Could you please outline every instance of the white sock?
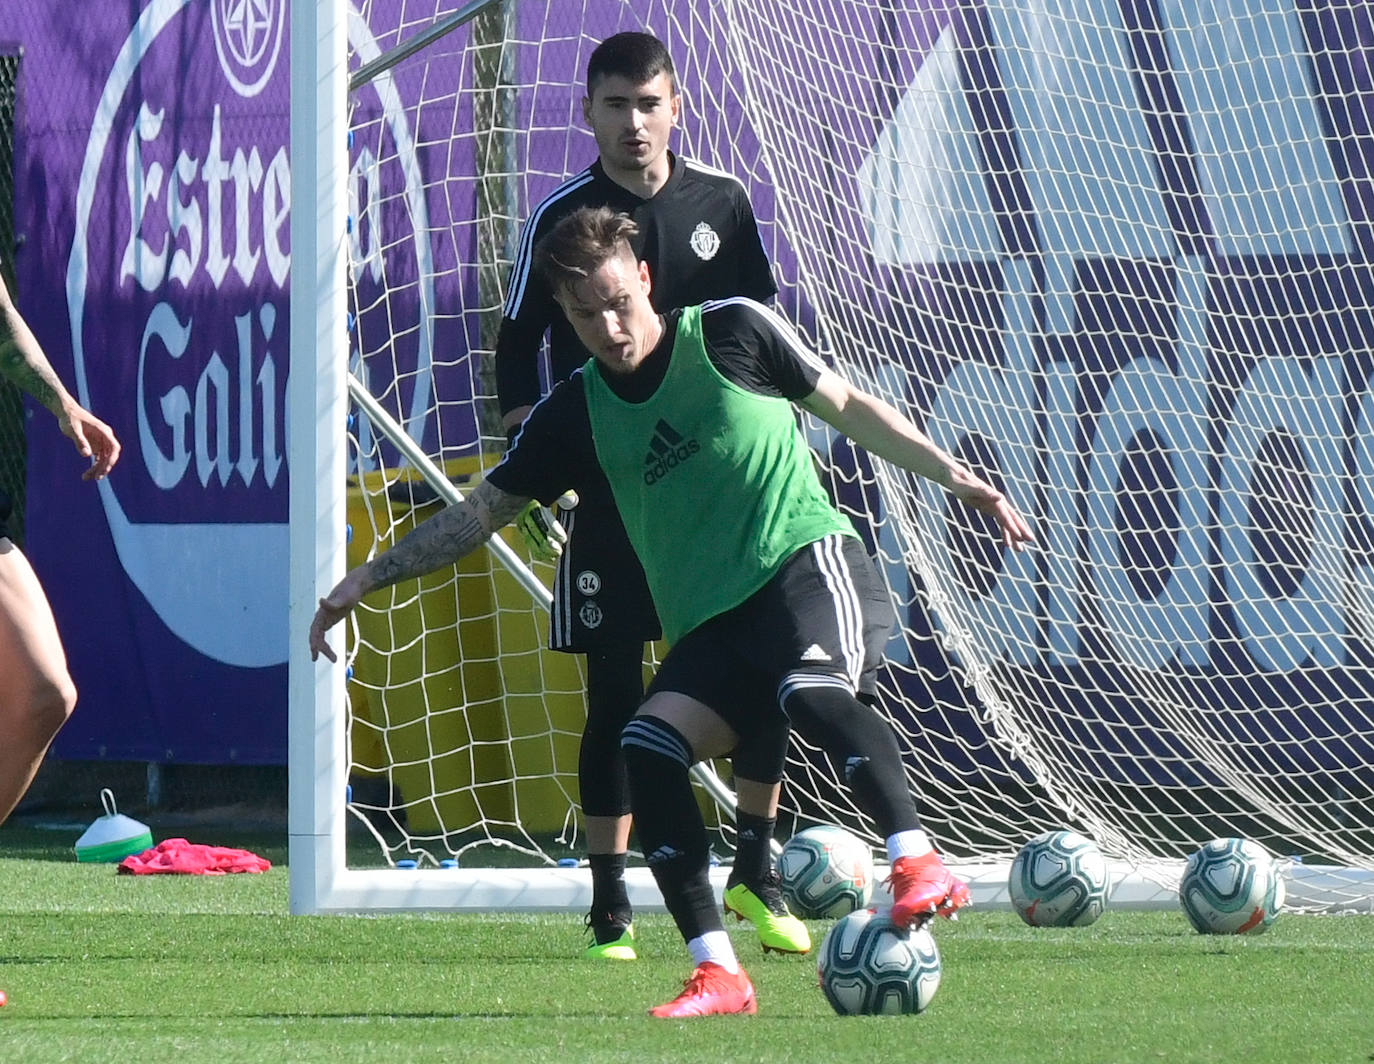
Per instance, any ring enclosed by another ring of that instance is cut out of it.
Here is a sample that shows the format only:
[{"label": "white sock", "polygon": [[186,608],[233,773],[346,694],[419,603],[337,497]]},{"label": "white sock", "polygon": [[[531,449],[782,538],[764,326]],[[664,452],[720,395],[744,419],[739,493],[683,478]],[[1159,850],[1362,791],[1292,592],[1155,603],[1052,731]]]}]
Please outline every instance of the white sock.
[{"label": "white sock", "polygon": [[886,845],[889,862],[893,862],[902,857],[922,857],[934,852],[933,846],[927,834],[922,829],[914,829],[895,833],[887,838]]},{"label": "white sock", "polygon": [[722,930],[708,932],[689,941],[687,945],[695,967],[706,961],[713,962],[733,974],[740,970],[728,933]]}]

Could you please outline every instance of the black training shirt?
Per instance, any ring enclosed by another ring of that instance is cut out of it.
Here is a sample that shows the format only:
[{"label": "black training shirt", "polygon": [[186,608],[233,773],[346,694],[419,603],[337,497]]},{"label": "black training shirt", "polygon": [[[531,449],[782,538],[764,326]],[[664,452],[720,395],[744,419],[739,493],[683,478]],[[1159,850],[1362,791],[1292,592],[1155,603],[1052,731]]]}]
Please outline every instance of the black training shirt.
[{"label": "black training shirt", "polygon": [[629,214],[640,228],[633,250],[648,265],[652,282],[651,303],[660,312],[740,295],[766,303],[777,291],[745,188],[737,178],[669,152],[670,176],[662,190],[645,200],[608,178],[599,161],[562,184],[533,211],[522,232],[496,344],[495,367],[500,412],[534,404],[542,394],[538,374],[538,352],[548,331],[552,382],[564,380],[590,357],[532,264],[535,244],[563,218],[582,206],[604,206]]}]

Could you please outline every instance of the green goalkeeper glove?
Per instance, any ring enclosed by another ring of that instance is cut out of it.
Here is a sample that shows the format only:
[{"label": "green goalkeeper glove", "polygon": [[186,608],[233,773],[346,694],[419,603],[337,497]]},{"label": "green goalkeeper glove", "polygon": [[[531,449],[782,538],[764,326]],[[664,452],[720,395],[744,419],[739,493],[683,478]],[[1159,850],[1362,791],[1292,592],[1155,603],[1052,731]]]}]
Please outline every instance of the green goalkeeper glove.
[{"label": "green goalkeeper glove", "polygon": [[[525,541],[531,555],[534,559],[547,562],[555,562],[560,558],[568,539],[566,531],[557,520],[550,508],[544,506],[536,500],[532,500],[516,519],[516,525]],[[575,492],[570,490],[556,500],[555,505],[561,510],[570,510],[576,507],[579,500]]]}]

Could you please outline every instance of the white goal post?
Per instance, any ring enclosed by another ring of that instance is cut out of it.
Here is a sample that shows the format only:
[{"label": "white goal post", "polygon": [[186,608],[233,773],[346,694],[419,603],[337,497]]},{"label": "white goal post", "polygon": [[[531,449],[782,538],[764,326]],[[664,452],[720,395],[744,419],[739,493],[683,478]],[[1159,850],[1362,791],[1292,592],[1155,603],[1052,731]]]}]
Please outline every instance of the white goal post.
[{"label": "white goal post", "polygon": [[[1172,907],[1183,857],[1213,836],[1246,835],[1284,859],[1290,907],[1374,912],[1374,215],[1374,88],[1359,48],[1374,2],[1195,0],[955,3],[950,0],[471,0],[323,0],[292,5],[292,98],[290,862],[292,912],[434,909],[585,909],[591,881],[577,859],[576,755],[583,682],[575,659],[543,650],[547,566],[527,565],[513,537],[456,568],[371,599],[335,637],[349,668],[308,662],[305,635],[318,598],[357,560],[387,545],[500,456],[490,354],[520,224],[541,198],[596,155],[578,111],[587,56],[611,32],[649,28],[677,62],[687,107],[675,150],[739,177],[749,189],[780,284],[778,308],[845,376],[884,396],[941,443],[997,476],[1037,530],[1037,548],[1013,558],[936,491],[804,423],[837,502],[854,518],[887,579],[900,620],[879,690],[928,828],[983,905],[1006,905],[1006,865],[1023,841],[1047,828],[1070,827],[1097,840],[1112,864],[1115,906]],[[881,844],[817,752],[795,742],[785,781],[783,829],[837,822]],[[635,907],[662,906],[645,868],[630,869]],[[703,808],[730,807],[728,787],[703,770]],[[732,830],[719,814],[717,852],[728,863]]]}]

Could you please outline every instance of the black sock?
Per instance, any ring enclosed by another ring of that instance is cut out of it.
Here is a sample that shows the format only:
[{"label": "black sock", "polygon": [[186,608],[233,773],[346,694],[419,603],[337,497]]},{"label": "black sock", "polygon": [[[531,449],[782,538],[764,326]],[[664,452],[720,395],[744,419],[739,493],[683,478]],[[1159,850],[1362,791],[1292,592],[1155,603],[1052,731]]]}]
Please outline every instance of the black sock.
[{"label": "black sock", "polygon": [[727,882],[728,887],[741,883],[758,883],[764,879],[772,868],[771,845],[777,818],[767,818],[739,811],[736,818],[737,839],[734,865]]},{"label": "black sock", "polygon": [[612,917],[618,921],[628,923],[632,914],[624,879],[627,857],[625,853],[612,854],[588,854],[588,860],[592,878],[592,892],[591,914],[594,921]]}]

